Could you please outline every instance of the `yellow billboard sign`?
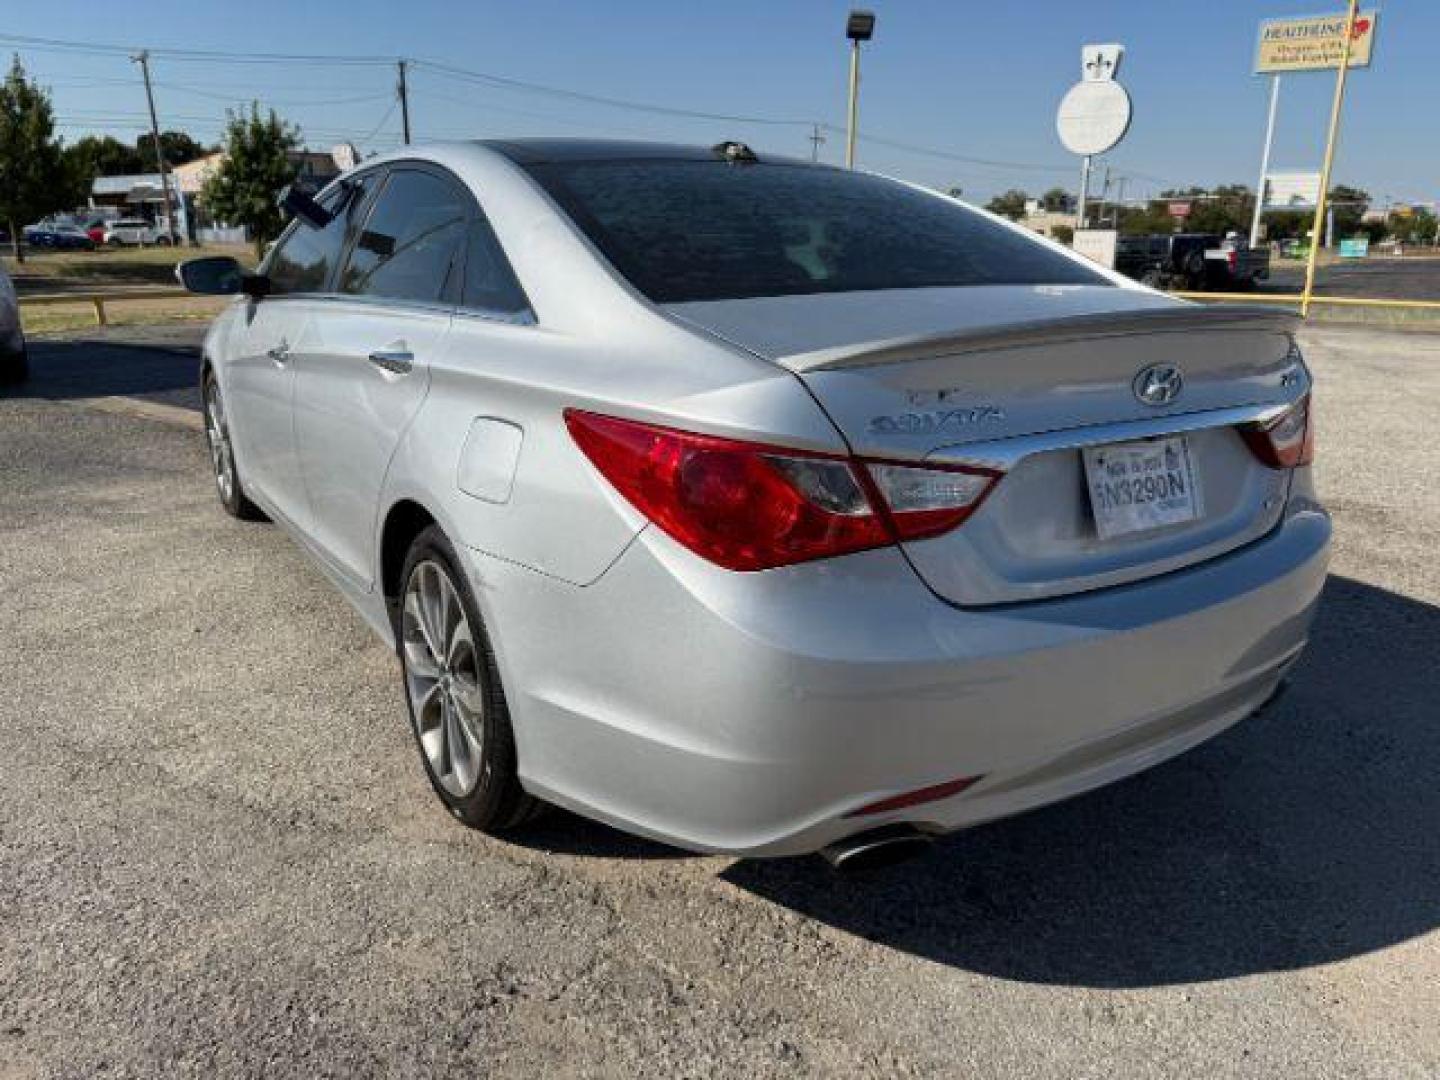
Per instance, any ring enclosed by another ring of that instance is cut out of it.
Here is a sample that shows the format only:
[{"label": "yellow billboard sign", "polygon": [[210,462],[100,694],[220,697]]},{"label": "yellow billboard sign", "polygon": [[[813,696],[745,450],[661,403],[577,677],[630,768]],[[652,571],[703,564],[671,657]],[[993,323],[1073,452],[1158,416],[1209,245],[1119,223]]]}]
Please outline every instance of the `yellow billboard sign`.
[{"label": "yellow billboard sign", "polygon": [[[1272,73],[1339,68],[1343,54],[1347,17],[1343,14],[1270,20],[1261,23],[1256,60],[1256,73]],[[1378,10],[1358,12],[1354,23],[1349,64],[1351,68],[1369,66],[1375,37]]]}]

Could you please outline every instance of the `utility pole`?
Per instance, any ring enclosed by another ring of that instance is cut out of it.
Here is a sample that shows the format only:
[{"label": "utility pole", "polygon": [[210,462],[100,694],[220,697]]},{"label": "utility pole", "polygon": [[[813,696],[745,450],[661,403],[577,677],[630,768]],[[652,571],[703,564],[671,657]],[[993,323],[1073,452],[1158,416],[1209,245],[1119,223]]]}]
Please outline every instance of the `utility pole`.
[{"label": "utility pole", "polygon": [[407,61],[402,59],[397,61],[399,79],[397,90],[401,107],[403,140],[405,145],[409,145],[411,141],[411,134],[408,101],[407,74]]},{"label": "utility pole", "polygon": [[812,126],[812,133],[808,140],[812,142],[812,162],[818,162],[819,158],[819,149],[821,145],[827,141],[825,137],[821,132],[820,124],[815,122]]},{"label": "utility pole", "polygon": [[157,165],[160,176],[165,207],[166,229],[172,248],[176,243],[175,216],[168,170],[165,162],[158,124],[148,63],[149,59],[148,50],[143,50],[138,54],[131,57],[132,61],[138,63],[141,67],[147,98]]}]

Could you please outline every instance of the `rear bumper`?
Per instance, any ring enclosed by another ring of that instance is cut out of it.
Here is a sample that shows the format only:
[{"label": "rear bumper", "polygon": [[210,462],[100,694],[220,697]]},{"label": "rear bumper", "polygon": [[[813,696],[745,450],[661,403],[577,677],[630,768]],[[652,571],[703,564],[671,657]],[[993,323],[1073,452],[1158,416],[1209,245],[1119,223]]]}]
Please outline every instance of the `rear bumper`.
[{"label": "rear bumper", "polygon": [[[851,833],[901,821],[941,833],[1052,802],[1137,772],[1199,743],[1252,712],[1271,695],[1303,646],[1326,572],[1330,519],[1309,502],[1296,506],[1269,537],[1199,567],[1087,595],[981,611],[955,609],[929,593],[895,549],[757,574],[733,574],[704,564],[652,529],[646,530],[595,584],[579,589],[472,552],[470,560],[510,696],[524,782],[536,794],[613,824],[689,848],[748,855],[785,855],[810,851]],[[847,817],[864,803],[967,775],[985,778],[957,796],[885,814]]]}]

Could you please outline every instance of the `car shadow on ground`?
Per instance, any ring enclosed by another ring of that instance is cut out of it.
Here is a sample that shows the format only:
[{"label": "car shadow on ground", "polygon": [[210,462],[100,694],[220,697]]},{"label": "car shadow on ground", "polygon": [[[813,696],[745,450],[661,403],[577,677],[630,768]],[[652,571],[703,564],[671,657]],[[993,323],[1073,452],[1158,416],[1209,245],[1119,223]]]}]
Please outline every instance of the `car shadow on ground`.
[{"label": "car shadow on ground", "polygon": [[30,340],[30,377],[22,384],[0,387],[0,397],[54,400],[122,396],[156,401],[199,409],[198,381],[200,346],[174,340],[147,342],[116,341],[98,337]]},{"label": "car shadow on ground", "polygon": [[1165,766],[1082,798],[946,838],[927,856],[866,878],[839,878],[817,859],[736,862],[722,876],[740,888],[859,936],[953,967],[1029,982],[1114,987],[1165,985],[1308,967],[1404,942],[1440,926],[1440,608],[1344,578],[1330,579],[1309,650],[1294,674],[1293,689],[1273,709]]}]

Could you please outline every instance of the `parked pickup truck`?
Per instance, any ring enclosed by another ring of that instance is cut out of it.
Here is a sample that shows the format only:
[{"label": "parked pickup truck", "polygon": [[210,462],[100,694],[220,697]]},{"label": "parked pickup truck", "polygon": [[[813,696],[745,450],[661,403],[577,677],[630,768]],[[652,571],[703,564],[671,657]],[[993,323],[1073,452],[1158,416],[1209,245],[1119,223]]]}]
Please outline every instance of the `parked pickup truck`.
[{"label": "parked pickup truck", "polygon": [[1158,288],[1181,288],[1191,290],[1244,291],[1253,288],[1256,282],[1268,278],[1270,257],[1268,248],[1251,248],[1239,234],[1177,233],[1123,236],[1117,240],[1116,270],[1145,284]]}]

